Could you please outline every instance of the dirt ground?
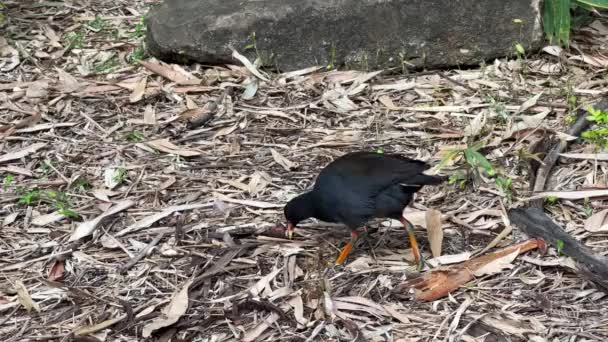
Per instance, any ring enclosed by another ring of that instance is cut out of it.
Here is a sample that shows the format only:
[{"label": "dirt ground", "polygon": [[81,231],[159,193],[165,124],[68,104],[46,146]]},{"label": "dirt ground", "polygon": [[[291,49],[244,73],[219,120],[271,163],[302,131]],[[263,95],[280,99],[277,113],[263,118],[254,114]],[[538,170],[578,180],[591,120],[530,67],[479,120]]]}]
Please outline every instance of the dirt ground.
[{"label": "dirt ground", "polygon": [[[574,32],[574,44],[568,52],[551,47],[535,54],[514,55],[473,69],[403,73],[402,69],[364,72],[315,68],[285,74],[267,73],[262,81],[237,58],[232,66],[167,65],[145,55],[143,17],[152,1],[93,1],[63,2],[6,0],[0,40],[0,306],[0,337],[5,341],[141,341],[233,341],[607,341],[608,335],[607,295],[572,269],[572,260],[552,246],[544,256],[533,250],[495,268],[442,298],[429,302],[398,297],[399,285],[415,273],[404,227],[389,221],[373,222],[368,236],[341,267],[329,267],[350,235],[346,228],[309,220],[297,227],[295,240],[288,240],[273,226],[283,220],[282,207],[289,199],[311,187],[320,168],[349,150],[396,152],[437,165],[452,151],[476,143],[500,177],[512,186],[502,186],[486,173],[458,182],[423,189],[408,210],[425,255],[431,259],[426,209],[441,211],[443,234],[442,263],[457,262],[515,243],[528,238],[505,219],[505,209],[524,205],[531,195],[527,163],[535,158],[529,147],[546,135],[564,138],[574,110],[595,103],[608,92],[608,21],[601,18]],[[558,195],[545,200],[545,211],[561,226],[600,256],[608,253],[603,198],[567,199]],[[545,189],[579,194],[591,188],[606,188],[607,164],[591,141],[576,140],[556,164]],[[454,157],[440,171],[450,175],[466,166],[464,158]],[[187,122],[206,117],[211,119],[194,129]]]}]

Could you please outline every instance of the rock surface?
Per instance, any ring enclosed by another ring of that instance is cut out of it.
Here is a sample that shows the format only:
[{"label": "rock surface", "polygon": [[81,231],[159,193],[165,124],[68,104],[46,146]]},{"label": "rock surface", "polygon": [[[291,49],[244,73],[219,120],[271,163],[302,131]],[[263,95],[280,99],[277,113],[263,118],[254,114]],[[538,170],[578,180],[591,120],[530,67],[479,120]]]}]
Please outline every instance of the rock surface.
[{"label": "rock surface", "polygon": [[527,50],[539,47],[543,39],[540,21],[540,0],[273,0],[165,0],[163,4],[152,10],[148,18],[147,45],[152,54],[164,60],[183,62],[195,61],[206,64],[235,63],[230,46],[252,60],[259,56],[264,64],[286,71],[317,65],[330,66],[344,65],[357,69],[428,67],[439,67],[476,64],[493,58],[514,54],[514,44],[521,43]]}]

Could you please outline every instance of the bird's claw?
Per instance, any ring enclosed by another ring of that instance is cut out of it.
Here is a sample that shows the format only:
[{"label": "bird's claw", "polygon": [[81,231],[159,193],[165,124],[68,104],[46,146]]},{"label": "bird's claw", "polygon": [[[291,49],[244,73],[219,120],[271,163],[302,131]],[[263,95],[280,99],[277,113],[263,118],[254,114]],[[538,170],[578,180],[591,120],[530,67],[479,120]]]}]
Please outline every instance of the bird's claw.
[{"label": "bird's claw", "polygon": [[419,272],[421,272],[424,268],[426,266],[430,268],[432,267],[426,262],[426,261],[422,255],[419,256],[421,257],[417,260],[415,260],[416,267],[416,271]]}]

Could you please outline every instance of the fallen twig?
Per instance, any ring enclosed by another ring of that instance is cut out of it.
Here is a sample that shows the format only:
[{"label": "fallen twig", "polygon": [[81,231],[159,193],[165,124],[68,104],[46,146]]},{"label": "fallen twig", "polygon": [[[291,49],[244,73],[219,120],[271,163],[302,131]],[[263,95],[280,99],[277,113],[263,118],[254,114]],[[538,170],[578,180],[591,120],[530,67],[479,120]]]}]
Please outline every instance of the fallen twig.
[{"label": "fallen twig", "polygon": [[600,286],[606,291],[608,291],[608,258],[594,254],[590,249],[578,241],[559,226],[539,208],[519,208],[515,209],[511,209],[508,214],[512,223],[516,225],[526,233],[531,236],[543,239],[554,246],[561,245],[561,252],[573,258],[579,263],[578,267],[583,275]]}]

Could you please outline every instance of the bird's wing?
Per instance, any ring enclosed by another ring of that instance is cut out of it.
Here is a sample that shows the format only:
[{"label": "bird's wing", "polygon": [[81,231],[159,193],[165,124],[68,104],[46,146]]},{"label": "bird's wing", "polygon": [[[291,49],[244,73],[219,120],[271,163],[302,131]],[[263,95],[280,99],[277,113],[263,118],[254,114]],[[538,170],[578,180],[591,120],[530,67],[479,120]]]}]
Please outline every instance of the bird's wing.
[{"label": "bird's wing", "polygon": [[337,159],[325,169],[323,173],[337,175],[340,179],[336,182],[347,184],[360,189],[366,193],[371,193],[378,192],[387,187],[401,183],[411,186],[420,186],[432,183],[432,176],[428,176],[422,173],[430,167],[424,162],[397,155],[392,155],[380,154],[372,152],[359,152],[350,154],[342,158]]}]

